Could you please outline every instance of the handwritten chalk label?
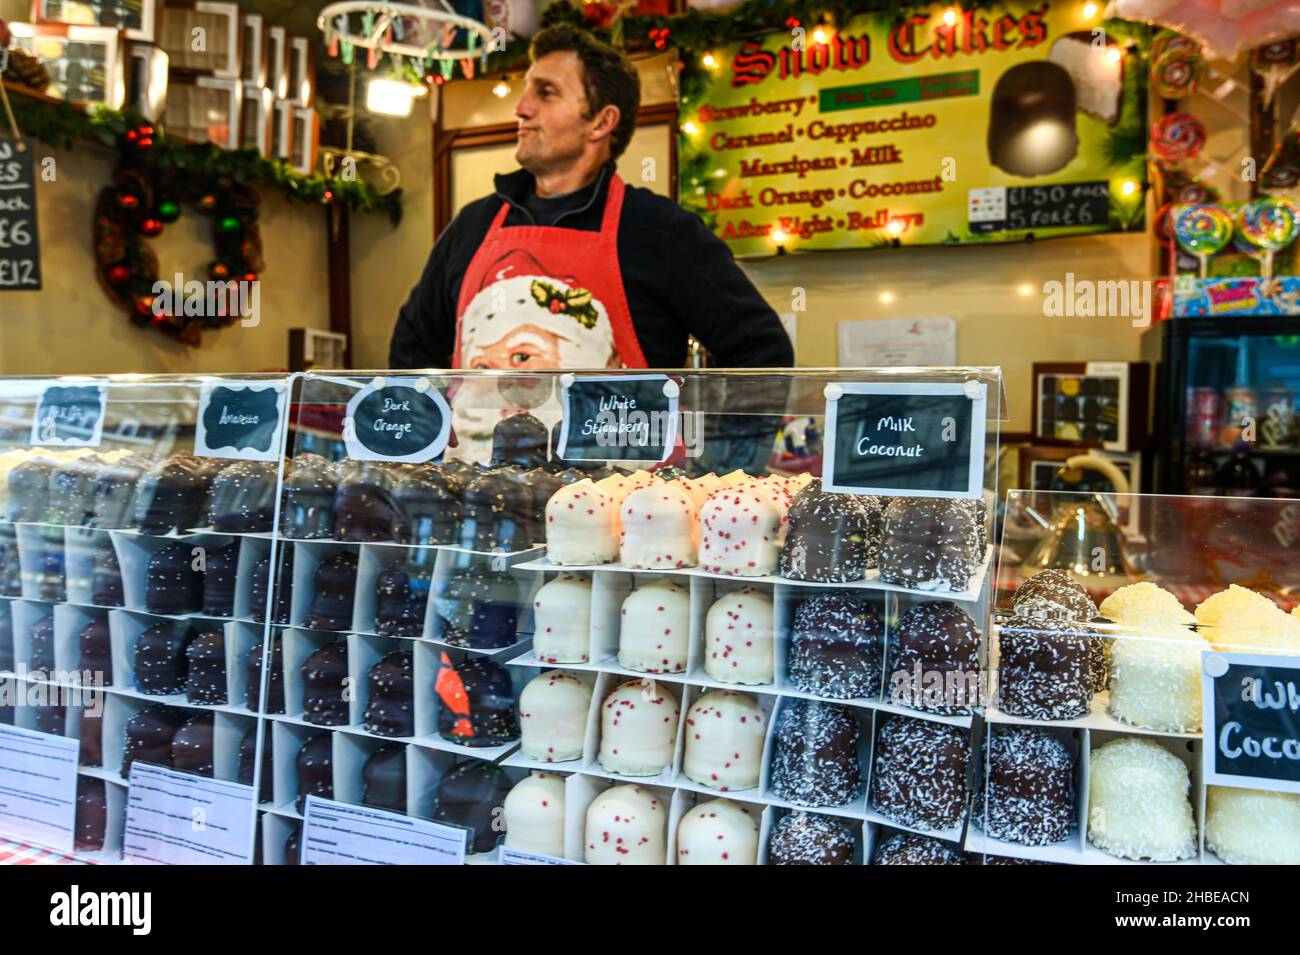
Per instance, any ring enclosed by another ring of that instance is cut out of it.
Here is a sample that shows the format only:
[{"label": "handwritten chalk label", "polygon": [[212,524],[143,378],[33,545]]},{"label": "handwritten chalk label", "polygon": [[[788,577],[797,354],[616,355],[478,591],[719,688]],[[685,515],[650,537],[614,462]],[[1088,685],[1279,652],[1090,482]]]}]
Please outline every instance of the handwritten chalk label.
[{"label": "handwritten chalk label", "polygon": [[1210,784],[1300,793],[1300,657],[1259,654],[1207,651],[1203,653],[1202,694],[1204,737],[1202,758],[1205,781]]},{"label": "handwritten chalk label", "polygon": [[944,498],[979,498],[982,493],[984,467],[986,388],[981,382],[960,383],[839,383],[828,386],[823,471],[823,485],[830,491],[877,495],[901,495]]},{"label": "handwritten chalk label", "polygon": [[29,291],[42,289],[41,260],[38,233],[35,164],[35,151],[27,140],[0,137],[0,291]]},{"label": "handwritten chalk label", "polygon": [[428,461],[440,455],[448,443],[451,425],[451,410],[442,394],[435,388],[416,388],[422,378],[387,378],[379,387],[372,383],[359,390],[348,403],[343,436],[349,457],[357,460],[411,462]]},{"label": "handwritten chalk label", "polygon": [[610,461],[659,463],[670,457],[677,440],[679,395],[677,383],[665,375],[576,377],[563,390],[563,420],[556,455],[565,461]]},{"label": "handwritten chalk label", "polygon": [[107,396],[105,385],[94,384],[82,386],[50,385],[41,391],[32,425],[30,443],[34,445],[53,446],[80,446],[95,447],[101,444]]},{"label": "handwritten chalk label", "polygon": [[287,390],[279,383],[244,383],[224,382],[219,384],[204,384],[201,389],[195,440],[195,453],[201,456],[267,461],[279,460]]}]

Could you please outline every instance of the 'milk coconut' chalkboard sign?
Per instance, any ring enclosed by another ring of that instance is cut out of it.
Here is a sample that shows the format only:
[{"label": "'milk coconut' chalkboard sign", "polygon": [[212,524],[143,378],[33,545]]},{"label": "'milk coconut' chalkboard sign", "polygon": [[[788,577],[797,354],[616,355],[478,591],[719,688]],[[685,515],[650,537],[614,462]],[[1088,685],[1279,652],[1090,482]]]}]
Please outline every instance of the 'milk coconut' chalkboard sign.
[{"label": "'milk coconut' chalkboard sign", "polygon": [[972,381],[964,383],[832,383],[826,387],[826,432],[823,467],[823,486],[830,491],[876,495],[896,495],[950,498],[978,498],[982,494],[985,439],[986,385]]}]

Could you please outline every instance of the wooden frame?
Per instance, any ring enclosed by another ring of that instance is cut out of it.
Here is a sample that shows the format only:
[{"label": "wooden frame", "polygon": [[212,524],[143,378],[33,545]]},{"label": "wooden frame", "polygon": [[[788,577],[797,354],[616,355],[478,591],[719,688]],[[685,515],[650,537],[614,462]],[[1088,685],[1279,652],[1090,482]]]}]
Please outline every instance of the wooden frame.
[{"label": "wooden frame", "polygon": [[139,111],[150,122],[160,122],[166,107],[166,100],[169,83],[169,58],[166,52],[155,44],[128,40],[125,62],[126,102]]},{"label": "wooden frame", "polygon": [[[125,65],[126,51],[122,32],[113,27],[75,25],[55,23],[11,23],[9,27],[13,36],[13,44],[34,53],[45,65],[51,80],[47,93],[56,99],[76,104],[99,103],[118,110],[125,104]],[[84,85],[72,85],[71,76],[85,76],[86,65],[66,55],[70,44],[81,44],[104,49],[103,62],[95,61],[94,70],[103,69],[105,78],[101,98],[88,98],[68,95],[69,91],[79,93],[90,88]]]},{"label": "wooden frame", "polygon": [[109,3],[102,0],[32,0],[32,20],[37,23],[59,23],[66,24],[81,23],[85,14],[93,18],[95,25],[121,30],[129,40],[153,43],[161,37],[163,10],[162,0],[138,0],[140,8],[139,26],[123,26],[121,19],[108,12],[106,8],[113,7],[125,8],[133,5],[120,2]]},{"label": "wooden frame", "polygon": [[291,152],[288,161],[295,170],[305,175],[311,175],[315,170],[318,161],[319,149],[319,115],[313,108],[291,106],[293,128]]},{"label": "wooden frame", "polygon": [[[1045,363],[1035,362],[1032,366],[1032,440],[1037,443],[1075,448],[1100,448],[1114,452],[1127,452],[1144,448],[1148,442],[1151,393],[1151,366],[1145,362],[1069,362]],[[1105,393],[1091,397],[1081,390],[1080,397],[1097,399],[1098,403],[1117,408],[1117,419],[1114,425],[1114,437],[1109,439],[1104,435],[1090,439],[1085,429],[1089,423],[1073,417],[1060,423],[1074,425],[1081,435],[1077,438],[1062,433],[1065,429],[1057,428],[1048,434],[1049,423],[1059,419],[1045,418],[1043,385],[1048,377],[1080,379],[1081,383],[1088,380],[1100,380],[1107,391],[1114,390],[1116,394]],[[1113,389],[1107,382],[1117,382]]]},{"label": "wooden frame", "polygon": [[243,84],[243,95],[240,128],[240,147],[256,149],[263,157],[271,157],[272,134],[275,114],[273,97],[269,88],[247,82]]},{"label": "wooden frame", "polygon": [[290,37],[289,42],[288,89],[287,98],[298,106],[310,108],[314,105],[316,84],[314,44],[306,37]]},{"label": "wooden frame", "polygon": [[240,77],[245,86],[246,92],[249,85],[263,87],[267,85],[268,63],[268,55],[267,30],[263,16],[259,14],[241,13],[242,51]]},{"label": "wooden frame", "polygon": [[[464,129],[444,129],[439,121],[434,128],[433,186],[434,192],[434,236],[435,240],[451,221],[452,169],[453,150],[505,144],[515,141],[518,127],[512,123]],[[637,115],[637,126],[671,125],[675,130],[678,118],[676,103],[663,103],[642,108]],[[675,196],[677,184],[677,153],[674,136],[670,153],[669,186],[670,194]]]},{"label": "wooden frame", "polygon": [[273,103],[272,127],[270,145],[270,155],[274,158],[279,158],[288,161],[293,154],[294,119],[292,104],[284,100],[275,99]]},{"label": "wooden frame", "polygon": [[289,70],[289,43],[286,29],[281,26],[270,26],[266,32],[266,54],[268,67],[266,83],[271,89],[276,100],[285,100],[288,96]]},{"label": "wooden frame", "polygon": [[[195,0],[191,4],[173,0],[166,6],[160,44],[169,53],[173,73],[207,75],[219,78],[237,80],[241,73],[242,26],[240,9],[236,4],[211,0]],[[202,52],[191,49],[191,33],[195,28],[209,29],[218,22],[225,26],[225,40],[220,49],[215,49],[215,42]]]},{"label": "wooden frame", "polygon": [[[187,79],[172,77],[168,93],[168,110],[163,116],[169,135],[175,135],[190,141],[209,142],[227,149],[238,148],[241,139],[240,124],[242,116],[242,85],[238,79],[200,75]],[[184,125],[190,117],[181,115],[182,110],[189,112],[200,110],[207,116],[211,115],[208,105],[219,101],[224,105],[224,114],[227,121],[224,137],[213,137],[211,125],[205,130],[199,125]],[[204,135],[197,135],[195,131],[202,131]]]}]

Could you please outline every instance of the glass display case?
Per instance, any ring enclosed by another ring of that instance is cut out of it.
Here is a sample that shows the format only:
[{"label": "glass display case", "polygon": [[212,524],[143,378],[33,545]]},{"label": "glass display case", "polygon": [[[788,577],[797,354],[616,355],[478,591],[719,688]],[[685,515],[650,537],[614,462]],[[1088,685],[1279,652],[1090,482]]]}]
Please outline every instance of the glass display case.
[{"label": "glass display case", "polygon": [[1159,326],[1163,366],[1156,418],[1172,425],[1158,431],[1156,487],[1161,493],[1214,494],[1284,498],[1300,497],[1300,431],[1295,412],[1297,391],[1300,387],[1300,340],[1293,320],[1270,316],[1174,319]]},{"label": "glass display case", "polygon": [[[0,381],[0,665],[13,703],[0,730],[26,756],[0,758],[0,780],[42,746],[62,753],[63,781],[39,832],[0,812],[0,834],[105,861],[586,863],[593,864],[866,864],[896,835],[926,833],[957,852],[965,839],[993,589],[991,523],[1003,389],[997,368],[771,372],[410,373],[368,372],[189,378],[129,376]],[[791,419],[825,438],[825,455],[787,471],[783,432]],[[149,812],[185,819],[201,803],[207,825],[185,832],[149,823]],[[887,495],[827,492],[816,481],[820,466],[832,468],[837,484],[890,489]],[[932,468],[920,454],[956,462]]]},{"label": "glass display case", "polygon": [[982,760],[966,847],[990,856],[1076,864],[1300,864],[1300,728],[1293,711],[1300,676],[1300,503],[1285,500],[1011,491],[999,555],[989,684],[980,745]]}]

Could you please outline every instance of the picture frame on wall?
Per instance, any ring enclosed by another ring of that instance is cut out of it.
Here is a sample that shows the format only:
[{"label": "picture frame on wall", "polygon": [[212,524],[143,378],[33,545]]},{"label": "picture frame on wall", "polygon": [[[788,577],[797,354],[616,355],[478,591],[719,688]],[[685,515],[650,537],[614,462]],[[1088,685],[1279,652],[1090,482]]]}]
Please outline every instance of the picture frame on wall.
[{"label": "picture frame on wall", "polygon": [[244,13],[241,15],[242,51],[240,79],[247,85],[262,87],[267,86],[268,64],[268,47],[266,41],[267,28],[262,14]]},{"label": "picture frame on wall", "polygon": [[298,106],[307,108],[314,106],[315,92],[315,61],[314,46],[307,37],[291,37],[289,49],[289,81],[288,98]]},{"label": "picture frame on wall", "polygon": [[169,135],[193,142],[207,142],[228,149],[238,148],[240,141],[240,125],[242,109],[242,86],[238,79],[204,76],[189,78],[173,77],[169,88],[164,119]]},{"label": "picture frame on wall", "polygon": [[58,23],[82,26],[100,26],[121,30],[129,40],[153,43],[160,37],[163,12],[163,0],[32,0],[32,20],[37,23]]},{"label": "picture frame on wall", "polygon": [[1151,369],[1147,362],[1070,362],[1036,363],[1032,367],[1033,395],[1031,404],[1033,416],[1032,434],[1034,442],[1076,448],[1098,448],[1113,452],[1128,452],[1145,448],[1149,435],[1148,425],[1151,403]]},{"label": "picture frame on wall", "polygon": [[[241,71],[241,46],[243,34],[240,9],[236,4],[211,0],[194,0],[190,3],[177,2],[169,3],[164,11],[161,46],[170,55],[172,72],[199,74],[226,79],[238,79]],[[198,50],[193,40],[196,30],[200,30],[205,40]]]},{"label": "picture frame on wall", "polygon": [[115,110],[123,107],[126,97],[124,36],[116,27],[75,25],[59,23],[11,23],[12,45],[30,51],[43,63],[50,78],[50,85],[45,91],[48,95],[75,105],[103,105]]},{"label": "picture frame on wall", "polygon": [[267,84],[271,90],[275,99],[284,100],[288,98],[289,78],[289,39],[286,29],[281,26],[269,26],[266,32]]},{"label": "picture frame on wall", "polygon": [[242,112],[240,126],[240,147],[256,149],[261,156],[271,157],[272,138],[275,113],[273,97],[269,88],[250,83],[243,83]]},{"label": "picture frame on wall", "polygon": [[297,171],[305,175],[311,175],[317,166],[319,139],[319,116],[313,108],[291,107],[293,120],[292,144],[290,150],[289,163]]},{"label": "picture frame on wall", "polygon": [[141,113],[150,122],[159,122],[165,112],[169,78],[169,58],[166,52],[154,43],[127,41],[128,54],[126,64],[126,102]]},{"label": "picture frame on wall", "polygon": [[285,100],[273,100],[272,107],[272,124],[270,150],[269,156],[276,158],[287,160],[291,158],[293,148],[294,126],[293,105]]}]

